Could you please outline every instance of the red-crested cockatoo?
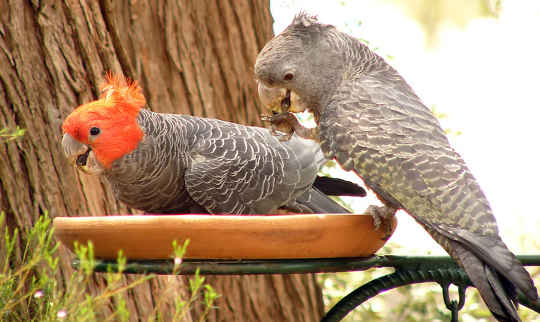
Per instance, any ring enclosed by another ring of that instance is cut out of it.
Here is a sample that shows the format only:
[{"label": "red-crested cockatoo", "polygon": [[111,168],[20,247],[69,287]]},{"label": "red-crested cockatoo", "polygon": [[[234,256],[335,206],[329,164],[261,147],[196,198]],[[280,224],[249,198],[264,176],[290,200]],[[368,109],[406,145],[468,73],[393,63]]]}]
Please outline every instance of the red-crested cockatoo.
[{"label": "red-crested cockatoo", "polygon": [[87,173],[103,175],[111,184],[117,198],[130,207],[143,210],[150,213],[197,213],[260,214],[273,213],[279,208],[301,213],[344,213],[348,211],[313,186],[315,180],[330,191],[329,185],[344,186],[345,190],[337,193],[365,195],[365,191],[360,187],[338,180],[316,178],[318,171],[326,161],[317,143],[294,136],[288,142],[282,142],[273,136],[268,129],[241,125],[214,119],[203,118],[186,115],[156,113],[144,108],[146,101],[141,89],[136,83],[119,77],[108,76],[99,99],[80,106],[65,119],[62,128],[64,133],[62,143],[65,153],[70,160]]}]

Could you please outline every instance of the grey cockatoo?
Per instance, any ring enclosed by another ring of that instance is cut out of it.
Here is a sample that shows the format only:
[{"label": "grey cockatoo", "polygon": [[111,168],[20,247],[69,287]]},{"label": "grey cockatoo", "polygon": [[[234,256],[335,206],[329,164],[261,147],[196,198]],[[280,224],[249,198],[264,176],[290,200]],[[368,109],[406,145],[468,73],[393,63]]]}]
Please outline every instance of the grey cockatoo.
[{"label": "grey cockatoo", "polygon": [[462,266],[496,318],[502,321],[519,321],[517,313],[516,287],[532,300],[537,299],[537,291],[528,273],[499,237],[497,225],[487,200],[476,181],[462,159],[450,145],[438,121],[396,70],[361,42],[329,25],[321,24],[313,17],[300,12],[286,29],[265,45],[256,60],[255,72],[259,85],[259,92],[264,103],[275,112],[284,112],[271,118],[274,122],[289,121],[302,133],[306,133],[286,111],[299,112],[307,109],[313,111],[318,127],[316,131],[311,131],[311,136],[319,141],[327,158],[336,158],[345,170],[354,170],[380,198],[389,210],[404,209]]},{"label": "grey cockatoo", "polygon": [[[274,138],[267,129],[240,125],[213,119],[205,119],[186,115],[158,114],[142,108],[145,104],[145,99],[139,86],[116,77],[109,77],[100,99],[80,106],[64,120],[62,145],[67,156],[78,166],[89,173],[102,174],[108,179],[117,197],[128,206],[153,213],[205,213],[260,214],[273,213],[279,208],[302,213],[344,213],[348,211],[312,186],[320,168],[326,161],[317,143],[296,137],[285,143]],[[317,182],[324,189],[334,190],[333,183],[345,194],[366,195],[362,188],[340,180],[318,178]]]}]

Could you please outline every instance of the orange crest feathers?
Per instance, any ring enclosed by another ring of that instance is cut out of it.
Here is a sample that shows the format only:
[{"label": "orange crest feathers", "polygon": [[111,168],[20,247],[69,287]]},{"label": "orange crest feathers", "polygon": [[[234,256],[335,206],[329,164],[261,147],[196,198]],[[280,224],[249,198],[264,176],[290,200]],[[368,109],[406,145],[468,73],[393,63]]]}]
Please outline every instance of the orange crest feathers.
[{"label": "orange crest feathers", "polygon": [[138,108],[142,107],[147,103],[140,87],[137,82],[126,77],[108,72],[105,77],[106,81],[101,86],[101,93],[100,99],[103,99],[107,101],[112,100],[116,104],[120,104]]},{"label": "orange crest feathers", "polygon": [[[146,100],[139,85],[134,81],[119,75],[107,73],[105,82],[101,87],[102,93],[99,99],[82,105],[75,109],[65,120],[62,126],[63,132],[69,134],[75,139],[91,147],[97,158],[105,168],[109,167],[115,160],[136,149],[144,134],[137,122],[137,117],[141,108],[146,104]],[[89,132],[93,127],[99,130],[94,129],[94,134],[97,130],[98,135],[93,135]]]}]

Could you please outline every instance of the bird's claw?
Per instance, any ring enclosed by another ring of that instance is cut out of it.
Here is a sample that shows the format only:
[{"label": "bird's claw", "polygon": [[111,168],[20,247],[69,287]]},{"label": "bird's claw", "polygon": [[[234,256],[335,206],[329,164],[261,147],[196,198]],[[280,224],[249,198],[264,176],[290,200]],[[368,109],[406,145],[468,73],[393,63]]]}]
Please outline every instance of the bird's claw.
[{"label": "bird's claw", "polygon": [[285,142],[291,139],[291,138],[293,134],[292,132],[290,133],[284,133],[286,134],[281,133],[276,135],[278,138],[280,142]]},{"label": "bird's claw", "polygon": [[[289,122],[287,121],[290,116],[286,115],[291,113],[283,113],[279,114],[268,115],[262,114],[260,117],[262,121],[266,121],[271,123],[271,132],[273,136],[275,136],[282,142],[290,140],[294,132],[294,128],[290,126]],[[291,114],[291,116],[295,116]]]},{"label": "bird's claw", "polygon": [[373,219],[373,223],[376,230],[382,229],[384,235],[383,240],[387,240],[391,236],[393,229],[393,218],[397,209],[391,207],[385,206],[380,206],[370,205],[365,212],[365,214],[371,216]]},{"label": "bird's claw", "polygon": [[283,112],[281,113],[276,113],[272,115],[263,114],[262,113],[260,117],[262,121],[272,122],[271,123],[273,124],[286,122],[287,123],[295,122],[294,121],[296,117],[292,113],[288,112]]},{"label": "bird's claw", "polygon": [[263,122],[272,122],[273,120],[273,116],[271,115],[262,114],[261,113],[260,118]]},{"label": "bird's claw", "polygon": [[293,133],[292,131],[288,133],[284,133],[275,128],[274,125],[272,125],[271,130],[272,135],[278,138],[279,141],[284,142],[290,140],[291,136],[292,138]]}]

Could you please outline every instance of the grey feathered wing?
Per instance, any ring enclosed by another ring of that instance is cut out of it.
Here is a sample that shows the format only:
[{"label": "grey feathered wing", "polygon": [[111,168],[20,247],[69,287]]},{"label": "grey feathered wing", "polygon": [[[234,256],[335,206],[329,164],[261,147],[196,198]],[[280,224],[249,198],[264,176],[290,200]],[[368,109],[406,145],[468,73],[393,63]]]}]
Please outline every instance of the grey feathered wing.
[{"label": "grey feathered wing", "polygon": [[404,209],[420,223],[466,271],[494,315],[502,320],[520,320],[512,306],[516,299],[512,283],[532,299],[537,299],[536,289],[529,275],[517,259],[507,248],[499,237],[495,220],[484,194],[460,157],[451,147],[438,122],[431,112],[424,106],[406,83],[392,70],[374,77],[362,76],[352,81],[346,81],[339,87],[322,112],[320,124],[321,146],[328,157],[335,156],[345,169],[356,171],[375,192],[388,204]]},{"label": "grey feathered wing", "polygon": [[311,187],[324,158],[318,147],[313,151],[313,142],[296,138],[289,143],[281,142],[270,134],[268,130],[259,128],[235,126],[230,123],[216,122],[209,136],[202,135],[190,152],[190,165],[186,168],[185,181],[186,188],[191,198],[213,213],[250,214],[261,214],[272,213],[280,206],[296,212],[349,212],[325,195]]}]

